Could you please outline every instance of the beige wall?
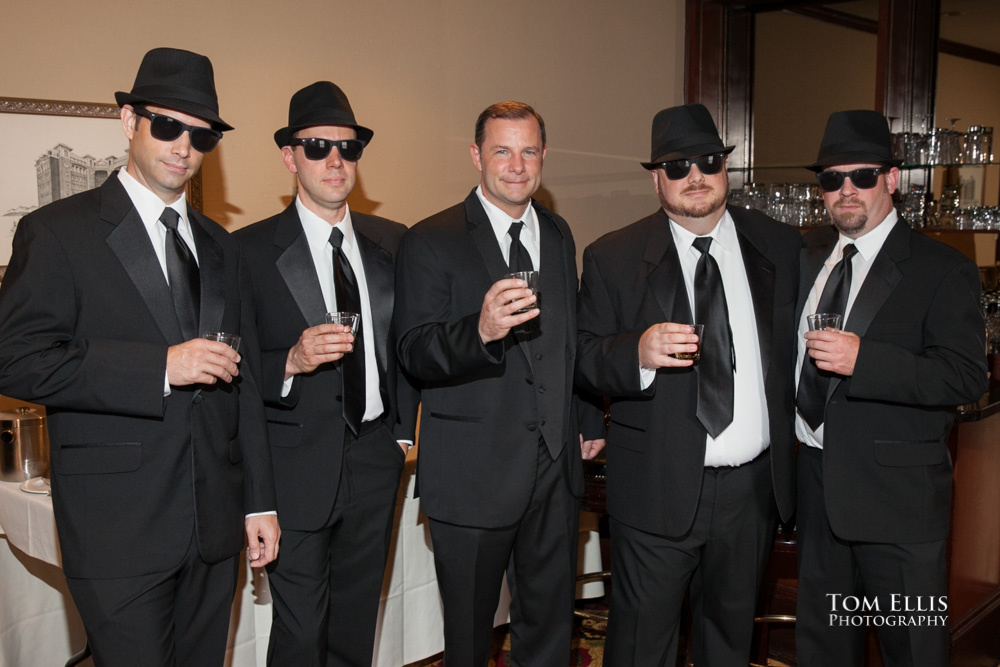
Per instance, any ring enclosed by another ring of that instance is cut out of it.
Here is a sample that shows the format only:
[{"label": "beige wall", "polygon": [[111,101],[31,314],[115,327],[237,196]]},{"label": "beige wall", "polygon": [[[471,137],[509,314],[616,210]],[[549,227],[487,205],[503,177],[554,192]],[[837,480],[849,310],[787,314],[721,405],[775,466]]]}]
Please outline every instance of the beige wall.
[{"label": "beige wall", "polygon": [[683,101],[684,3],[680,0],[629,0],[613,5],[593,0],[512,0],[503,4],[449,0],[314,0],[141,3],[112,0],[98,3],[40,0],[6,3],[0,45],[0,96],[112,102],[115,90],[129,90],[143,52],[154,46],[178,46],[209,55],[215,66],[222,117],[237,128],[205,162],[206,210],[232,230],[279,211],[290,199],[293,183],[270,136],[287,120],[287,102],[294,91],[319,79],[333,80],[347,92],[359,121],[375,130],[375,138],[360,164],[360,185],[350,201],[353,208],[412,223],[462,199],[479,180],[467,153],[476,116],[488,103],[511,98],[532,103],[548,122],[549,144],[542,196],[572,223],[580,246],[657,208],[648,174],[636,162],[649,157],[649,125],[656,110]]}]

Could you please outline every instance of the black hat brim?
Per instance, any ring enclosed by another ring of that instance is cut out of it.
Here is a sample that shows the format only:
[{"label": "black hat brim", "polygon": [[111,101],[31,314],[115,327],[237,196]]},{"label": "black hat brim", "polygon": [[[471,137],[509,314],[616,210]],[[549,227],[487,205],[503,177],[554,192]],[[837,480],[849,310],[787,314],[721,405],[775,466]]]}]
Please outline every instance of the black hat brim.
[{"label": "black hat brim", "polygon": [[826,155],[812,164],[805,166],[806,169],[816,172],[820,172],[829,167],[841,165],[864,164],[879,164],[894,167],[898,167],[903,163],[903,159],[889,158],[883,155],[862,151],[847,151],[845,152]]},{"label": "black hat brim", "polygon": [[373,137],[374,133],[371,129],[359,125],[330,120],[326,122],[315,122],[285,127],[278,130],[274,133],[274,139],[278,147],[288,146],[295,133],[308,127],[325,126],[340,126],[353,128],[357,134],[357,139],[361,141],[367,146]]},{"label": "black hat brim", "polygon": [[641,162],[641,165],[648,170],[653,170],[659,167],[663,163],[677,160],[688,159],[692,159],[708,155],[719,154],[728,155],[734,150],[735,146],[723,146],[716,144],[700,144],[673,151],[665,154],[650,162]]},{"label": "black hat brim", "polygon": [[115,93],[116,101],[120,108],[126,105],[152,105],[180,111],[202,119],[210,123],[214,129],[221,131],[230,131],[235,129],[223,120],[212,109],[188,100],[166,97],[139,96],[127,92],[119,91]]}]

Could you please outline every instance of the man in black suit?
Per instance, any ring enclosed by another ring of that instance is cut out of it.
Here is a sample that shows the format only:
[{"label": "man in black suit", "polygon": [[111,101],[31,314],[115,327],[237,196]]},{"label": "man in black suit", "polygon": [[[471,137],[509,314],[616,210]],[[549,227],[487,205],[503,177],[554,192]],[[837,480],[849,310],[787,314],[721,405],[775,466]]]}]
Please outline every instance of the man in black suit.
[{"label": "man in black suit", "polygon": [[[897,216],[891,197],[899,181],[898,159],[893,159],[887,120],[879,112],[861,110],[832,113],[815,163],[808,168],[816,172],[833,225],[806,235],[801,268],[798,378],[796,432],[800,440],[798,522],[799,581],[796,638],[799,665],[862,665],[864,625],[876,625],[884,664],[891,666],[947,665],[950,643],[944,620],[912,626],[913,617],[947,617],[946,540],[949,526],[952,467],[946,444],[957,405],[977,400],[987,387],[983,320],[979,310],[980,280],[977,266],[958,252],[913,230]],[[806,315],[828,311],[844,316],[843,330],[808,331]]]},{"label": "man in black suit", "polygon": [[[578,434],[572,397],[577,277],[574,242],[566,221],[530,199],[540,184],[546,131],[541,117],[526,103],[504,102],[490,106],[478,117],[471,155],[482,182],[464,201],[417,224],[404,236],[398,260],[396,320],[401,364],[421,385],[422,406],[417,481],[422,509],[429,518],[438,581],[444,605],[445,659],[448,665],[485,666],[504,571],[511,591],[511,647],[516,664],[549,667],[568,663],[572,630],[578,515],[577,497],[582,491],[581,446],[588,458],[604,445],[599,417],[586,443]],[[538,295],[531,292],[522,280],[504,277],[513,270],[539,271]]]},{"label": "man in black suit", "polygon": [[[257,384],[260,370],[252,328],[252,305],[241,287],[247,279],[239,247],[222,228],[186,204],[184,187],[229,126],[219,118],[212,66],[206,57],[172,48],[147,52],[130,93],[116,93],[129,150],[128,165],[98,188],[45,206],[21,220],[0,298],[0,389],[5,394],[44,404],[48,408],[54,509],[67,583],[82,618],[97,666],[206,665],[222,664],[245,525],[252,565],[263,566],[277,554],[278,529],[263,411]],[[201,339],[201,333],[220,331],[244,336],[244,357],[222,342]]]},{"label": "man in black suit", "polygon": [[[614,665],[673,665],[677,657],[680,610],[689,585],[694,617],[695,664],[745,666],[749,658],[755,604],[779,514],[787,520],[794,512],[794,454],[791,411],[795,291],[800,243],[798,232],[756,212],[728,206],[727,155],[734,147],[724,146],[707,108],[696,104],[663,109],[653,119],[651,161],[642,165],[651,171],[662,208],[652,215],[601,238],[586,249],[579,305],[577,381],[586,390],[611,397],[607,460],[608,510],[611,517],[612,585],[606,657]],[[701,341],[692,331],[692,322],[705,325]],[[698,351],[697,363],[686,356]]]},{"label": "man in black suit", "polygon": [[[250,266],[264,370],[262,378],[278,505],[284,531],[281,557],[268,568],[274,611],[267,664],[294,667],[371,666],[379,601],[401,471],[414,433],[418,397],[398,371],[393,330],[394,257],[405,227],[389,220],[351,211],[346,201],[356,182],[358,160],[374,132],[358,124],[346,95],[333,82],[319,81],[295,93],[290,102],[288,125],[274,134],[286,166],[295,176],[298,196],[283,212],[237,232]],[[360,314],[358,330],[327,322],[326,314],[340,311]]]}]

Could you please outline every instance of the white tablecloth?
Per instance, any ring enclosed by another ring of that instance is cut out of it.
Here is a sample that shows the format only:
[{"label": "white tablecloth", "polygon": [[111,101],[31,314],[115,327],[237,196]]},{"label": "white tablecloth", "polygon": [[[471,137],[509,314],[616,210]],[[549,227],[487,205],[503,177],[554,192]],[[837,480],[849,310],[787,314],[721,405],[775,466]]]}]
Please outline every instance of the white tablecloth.
[{"label": "white tablecloth", "polygon": [[[85,644],[85,633],[62,574],[51,503],[47,496],[23,493],[17,484],[0,482],[0,534],[8,544],[0,544],[0,667],[22,667],[38,665],[61,665]],[[399,667],[443,651],[441,610],[426,519],[419,511],[419,501],[412,498],[414,461],[409,459],[401,485],[392,550],[393,556],[384,582],[374,665],[381,667]],[[264,667],[271,618],[271,608],[266,576],[245,566],[240,575],[240,589],[233,606],[227,667]],[[601,570],[599,542],[592,523],[593,515],[581,515],[581,571]],[[509,599],[505,588],[496,619],[497,624],[505,622]],[[604,592],[601,584],[588,584],[581,597],[599,596]]]}]

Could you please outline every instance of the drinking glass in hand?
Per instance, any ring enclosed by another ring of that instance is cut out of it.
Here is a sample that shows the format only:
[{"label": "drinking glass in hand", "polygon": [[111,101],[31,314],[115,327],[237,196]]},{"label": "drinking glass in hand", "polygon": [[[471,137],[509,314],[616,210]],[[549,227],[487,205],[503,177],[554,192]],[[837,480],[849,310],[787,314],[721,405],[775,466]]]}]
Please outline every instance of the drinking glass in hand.
[{"label": "drinking glass in hand", "polygon": [[358,313],[344,312],[328,312],[326,315],[326,323],[332,324],[336,324],[349,327],[351,335],[356,335],[360,316]]},{"label": "drinking glass in hand", "polygon": [[842,316],[836,313],[815,313],[807,316],[807,322],[810,331],[834,329],[840,329]]},{"label": "drinking glass in hand", "polygon": [[224,332],[206,332],[202,334],[202,338],[213,341],[221,342],[230,346],[234,351],[238,351],[241,340],[241,336]]},{"label": "drinking glass in hand", "polygon": [[540,308],[540,295],[538,290],[539,272],[533,270],[531,271],[521,271],[508,274],[504,278],[521,280],[525,283],[525,287],[531,290],[536,297],[535,302],[514,312],[517,313],[523,313],[536,308]]},{"label": "drinking glass in hand", "polygon": [[698,338],[695,344],[696,344],[698,349],[693,352],[680,352],[671,354],[672,357],[683,360],[692,360],[696,361],[700,359],[700,352],[702,339],[704,328],[704,324],[691,324],[691,333],[694,333]]}]

